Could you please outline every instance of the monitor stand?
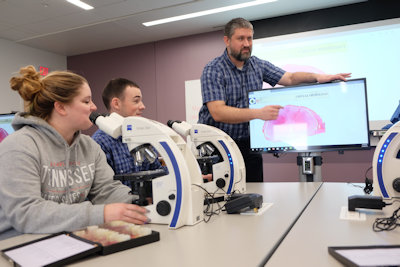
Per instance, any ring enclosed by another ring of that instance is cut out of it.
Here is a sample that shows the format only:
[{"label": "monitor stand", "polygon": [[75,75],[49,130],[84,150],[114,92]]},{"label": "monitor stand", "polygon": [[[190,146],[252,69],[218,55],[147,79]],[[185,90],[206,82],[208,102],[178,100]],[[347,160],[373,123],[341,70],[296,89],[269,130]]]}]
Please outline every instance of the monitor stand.
[{"label": "monitor stand", "polygon": [[297,164],[299,167],[299,178],[301,182],[322,182],[321,172],[322,158],[322,157],[320,152],[301,152],[303,153],[298,153],[297,160]]}]

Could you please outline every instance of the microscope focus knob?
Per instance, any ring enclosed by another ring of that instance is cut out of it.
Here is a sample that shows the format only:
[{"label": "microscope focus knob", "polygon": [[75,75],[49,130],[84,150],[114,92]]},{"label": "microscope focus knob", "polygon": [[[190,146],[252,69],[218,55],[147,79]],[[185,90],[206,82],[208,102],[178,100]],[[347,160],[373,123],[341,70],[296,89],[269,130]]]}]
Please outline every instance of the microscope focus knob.
[{"label": "microscope focus knob", "polygon": [[400,192],[400,178],[396,178],[395,180],[394,178],[392,185],[395,191]]},{"label": "microscope focus knob", "polygon": [[171,207],[168,201],[163,200],[159,202],[158,202],[156,207],[157,213],[161,215],[162,216],[167,216],[171,211]]},{"label": "microscope focus knob", "polygon": [[168,199],[173,200],[176,198],[175,194],[170,194],[168,197]]},{"label": "microscope focus knob", "polygon": [[216,181],[216,184],[218,188],[222,188],[225,187],[226,183],[224,179],[220,178],[219,177]]}]

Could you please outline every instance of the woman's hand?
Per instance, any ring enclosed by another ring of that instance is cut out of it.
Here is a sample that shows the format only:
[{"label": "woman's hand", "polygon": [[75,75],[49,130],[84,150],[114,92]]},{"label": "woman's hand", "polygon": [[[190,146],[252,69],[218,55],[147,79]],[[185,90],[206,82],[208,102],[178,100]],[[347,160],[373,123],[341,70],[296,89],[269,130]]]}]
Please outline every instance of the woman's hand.
[{"label": "woman's hand", "polygon": [[104,221],[107,222],[119,220],[135,224],[142,224],[147,223],[150,221],[145,214],[148,211],[144,208],[134,204],[118,203],[109,204],[105,205],[104,210]]}]

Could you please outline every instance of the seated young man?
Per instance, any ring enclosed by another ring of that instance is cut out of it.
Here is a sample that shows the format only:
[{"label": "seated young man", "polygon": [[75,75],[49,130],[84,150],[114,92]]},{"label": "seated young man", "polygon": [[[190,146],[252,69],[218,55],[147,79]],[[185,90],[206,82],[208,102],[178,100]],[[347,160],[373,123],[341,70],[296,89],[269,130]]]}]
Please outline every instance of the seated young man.
[{"label": "seated young man", "polygon": [[[124,117],[133,116],[141,116],[145,106],[143,103],[141,91],[138,85],[132,81],[122,78],[115,78],[117,79],[110,80],[104,89],[102,95],[103,101],[109,113],[113,113],[114,112]],[[122,137],[115,139],[99,129],[91,137],[99,144],[106,155],[107,161],[114,171],[116,175],[135,173],[140,171],[153,170],[164,168],[158,160],[156,160],[151,164],[146,158],[139,166],[135,161],[128,148],[127,144],[122,142]],[[139,193],[138,183],[132,183],[128,180],[123,183],[130,186],[135,194]],[[151,182],[144,182],[147,195],[151,198]]]}]

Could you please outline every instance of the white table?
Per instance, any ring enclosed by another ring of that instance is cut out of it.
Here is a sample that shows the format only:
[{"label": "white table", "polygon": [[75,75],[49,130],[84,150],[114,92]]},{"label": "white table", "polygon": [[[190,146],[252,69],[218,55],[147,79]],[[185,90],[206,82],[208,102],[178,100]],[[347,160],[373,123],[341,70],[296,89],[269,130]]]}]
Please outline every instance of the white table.
[{"label": "white table", "polygon": [[[214,217],[207,223],[202,222],[194,226],[185,226],[176,230],[169,230],[166,225],[158,225],[150,224],[149,227],[160,232],[160,241],[106,256],[97,256],[77,262],[72,266],[126,266],[130,265],[141,266],[259,266],[269,252],[273,251],[318,190],[322,183],[247,183],[247,193],[258,193],[263,195],[264,202],[274,204],[261,215],[256,216],[244,215],[229,215],[225,213]],[[39,236],[24,235],[6,240],[0,241],[0,249],[25,242]],[[5,265],[6,259],[0,258],[0,266]]]},{"label": "white table", "polygon": [[[303,214],[276,251],[268,261],[266,267],[283,266],[342,266],[339,262],[328,253],[328,246],[352,246],[400,244],[400,228],[391,231],[375,232],[371,229],[376,217],[390,217],[395,209],[399,207],[400,203],[396,202],[391,206],[387,206],[382,210],[361,210],[366,216],[366,221],[362,221],[340,220],[340,211],[343,206],[348,206],[348,196],[355,195],[364,195],[363,189],[352,184],[344,183],[324,183],[312,201]],[[359,186],[363,184],[356,184]]]}]

